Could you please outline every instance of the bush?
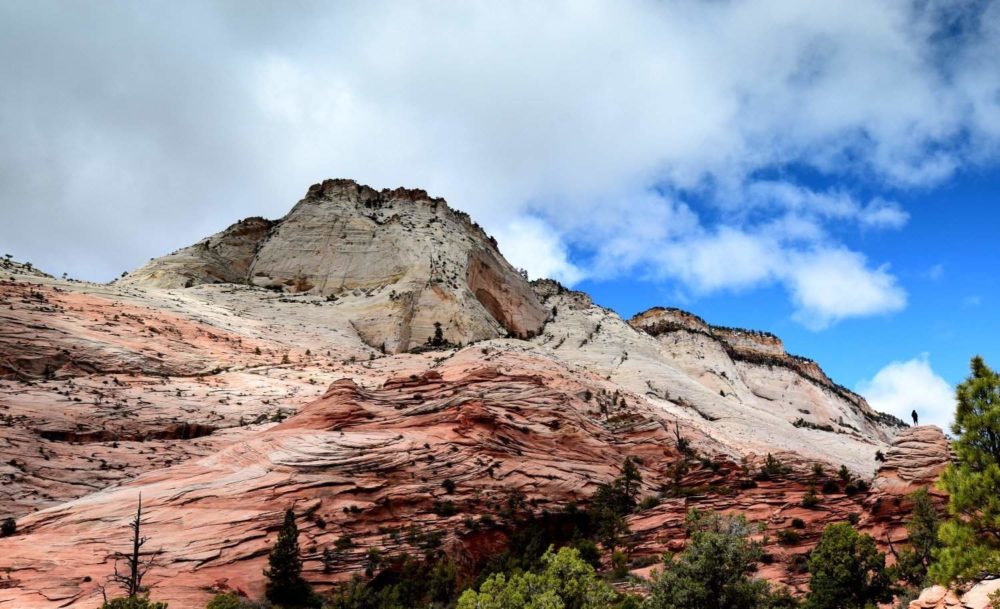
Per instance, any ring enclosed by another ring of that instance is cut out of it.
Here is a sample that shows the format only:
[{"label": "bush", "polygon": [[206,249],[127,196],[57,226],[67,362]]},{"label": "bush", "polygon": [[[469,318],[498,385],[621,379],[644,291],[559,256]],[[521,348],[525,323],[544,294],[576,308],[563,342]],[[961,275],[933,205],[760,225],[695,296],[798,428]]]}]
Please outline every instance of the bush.
[{"label": "bush", "polygon": [[756,480],[765,481],[779,478],[790,473],[791,469],[778,459],[768,452],[764,464],[760,469],[755,477]]},{"label": "bush", "polygon": [[168,609],[167,603],[151,601],[147,596],[135,596],[133,597],[122,597],[110,599],[102,604],[101,609]]},{"label": "bush", "polygon": [[779,543],[783,545],[797,545],[801,540],[801,536],[798,531],[791,529],[782,529],[777,532],[777,538]]},{"label": "bush", "polygon": [[236,594],[231,592],[216,594],[208,603],[204,609],[241,609],[243,598]]},{"label": "bush", "polygon": [[660,499],[655,496],[650,495],[642,499],[642,500],[639,504],[638,508],[640,511],[654,508],[660,505]]},{"label": "bush", "polygon": [[840,488],[838,483],[831,479],[826,479],[823,483],[821,491],[825,494],[834,494],[840,492]]},{"label": "bush", "polygon": [[7,517],[0,524],[0,537],[5,537],[13,535],[16,531],[16,521],[12,518]]},{"label": "bush", "polygon": [[801,504],[804,507],[810,509],[817,507],[821,502],[820,498],[816,495],[815,490],[811,488],[803,497]]},{"label": "bush", "polygon": [[792,527],[796,528],[797,529],[804,529],[805,527],[805,522],[800,518],[794,518],[791,523]]},{"label": "bush", "polygon": [[845,485],[844,493],[851,496],[861,493],[867,492],[869,486],[867,482],[863,480],[853,480]]},{"label": "bush", "polygon": [[451,501],[435,501],[432,506],[433,513],[440,517],[449,517],[458,513],[459,511],[458,507]]},{"label": "bush", "polygon": [[502,573],[493,574],[480,586],[478,591],[471,589],[465,591],[459,599],[457,609],[501,609],[519,607],[558,607],[568,609],[604,609],[611,607],[616,595],[612,589],[597,576],[593,568],[583,560],[575,549],[562,547],[557,554],[550,548],[542,558],[542,570],[535,572],[514,572],[508,576]]},{"label": "bush", "polygon": [[419,561],[407,554],[389,559],[378,558],[383,568],[370,580],[357,576],[334,592],[328,600],[325,609],[401,609],[452,606],[459,590],[458,570],[454,563],[445,556]]},{"label": "bush", "polygon": [[446,479],[442,482],[442,486],[446,492],[446,493],[450,494],[454,493],[456,487],[456,483],[451,479]]},{"label": "bush", "polygon": [[265,609],[271,606],[267,601],[262,602],[253,601],[237,594],[233,592],[227,592],[216,595],[210,600],[205,609]]},{"label": "bush", "polygon": [[624,579],[628,572],[628,556],[623,552],[618,550],[614,550],[611,558],[612,568],[612,577],[619,580]]}]

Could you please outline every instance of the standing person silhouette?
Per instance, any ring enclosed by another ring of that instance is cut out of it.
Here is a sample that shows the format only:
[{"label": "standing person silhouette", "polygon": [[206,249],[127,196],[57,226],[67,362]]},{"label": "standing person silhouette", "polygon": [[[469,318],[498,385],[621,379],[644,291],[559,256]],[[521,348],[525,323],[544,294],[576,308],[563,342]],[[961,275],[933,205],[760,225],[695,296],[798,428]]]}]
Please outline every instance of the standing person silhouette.
[{"label": "standing person silhouette", "polygon": [[918,414],[915,409],[911,412],[911,416],[913,421],[913,425],[916,426],[918,425]]}]

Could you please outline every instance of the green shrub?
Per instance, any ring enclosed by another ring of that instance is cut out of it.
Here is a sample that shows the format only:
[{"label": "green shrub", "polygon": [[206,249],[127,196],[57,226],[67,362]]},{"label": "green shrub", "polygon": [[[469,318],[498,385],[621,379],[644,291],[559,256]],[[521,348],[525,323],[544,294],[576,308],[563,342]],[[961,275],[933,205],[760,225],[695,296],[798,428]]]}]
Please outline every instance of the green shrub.
[{"label": "green shrub", "polygon": [[787,466],[768,452],[764,464],[756,474],[755,479],[761,481],[766,481],[779,478],[784,476],[791,472],[791,468]]},{"label": "green shrub", "polygon": [[101,609],[168,609],[167,603],[151,601],[147,596],[135,596],[133,597],[122,597],[110,599],[102,604]]},{"label": "green shrub", "polygon": [[655,496],[651,495],[643,498],[641,502],[639,503],[638,508],[640,511],[654,508],[660,505],[660,499]]},{"label": "green shrub", "polygon": [[849,496],[852,496],[861,493],[867,492],[869,486],[866,481],[858,479],[848,482],[845,486],[844,492]]},{"label": "green shrub", "polygon": [[215,595],[207,604],[205,609],[263,609],[266,605],[258,602],[252,601],[233,592],[228,592]]},{"label": "green shrub", "polygon": [[777,538],[780,544],[785,545],[797,545],[801,540],[801,536],[798,531],[791,529],[782,529],[777,532]]},{"label": "green shrub", "polygon": [[485,580],[478,590],[468,589],[459,598],[457,609],[559,608],[570,609],[606,609],[612,606],[617,594],[597,576],[593,568],[583,560],[574,548],[562,548],[556,553],[550,548],[542,557],[542,567],[540,571],[515,572],[509,575],[497,573]]},{"label": "green shrub", "polygon": [[823,483],[821,489],[823,494],[834,494],[840,492],[840,486],[835,480],[831,479],[826,479]]},{"label": "green shrub", "polygon": [[687,519],[688,528],[691,536],[686,548],[674,557],[664,557],[665,569],[655,573],[644,609],[770,609],[783,605],[786,594],[776,593],[767,581],[751,578],[763,556],[762,546],[751,538],[760,529],[751,525],[741,516],[725,516],[692,510]]},{"label": "green shrub", "polygon": [[623,551],[615,550],[612,554],[612,577],[619,580],[624,578],[628,573],[628,557]]}]

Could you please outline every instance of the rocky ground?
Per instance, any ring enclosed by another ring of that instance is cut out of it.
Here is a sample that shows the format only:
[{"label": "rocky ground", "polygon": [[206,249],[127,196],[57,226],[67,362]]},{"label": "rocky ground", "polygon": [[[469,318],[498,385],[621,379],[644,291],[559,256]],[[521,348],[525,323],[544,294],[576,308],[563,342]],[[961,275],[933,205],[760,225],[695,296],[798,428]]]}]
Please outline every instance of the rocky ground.
[{"label": "rocky ground", "polygon": [[[369,547],[390,555],[440,546],[468,566],[501,548],[518,524],[585,504],[598,485],[614,478],[626,456],[636,459],[644,479],[642,495],[661,499],[630,517],[628,545],[634,574],[646,576],[661,553],[683,547],[682,518],[693,507],[744,513],[765,526],[769,558],[761,574],[799,589],[806,583],[801,564],[825,523],[851,519],[887,548],[905,541],[906,494],[934,479],[948,459],[947,443],[936,427],[912,428],[871,410],[862,398],[833,383],[814,362],[786,354],[777,336],[713,326],[683,311],[657,308],[628,321],[551,281],[528,283],[511,269],[478,226],[420,191],[379,191],[340,181],[318,185],[283,222],[247,220],[200,244],[153,262],[113,286],[55,279],[9,262],[0,280],[0,515],[16,518],[17,534],[0,540],[0,607],[91,607],[99,605],[99,588],[128,539],[127,525],[141,494],[151,545],[163,551],[150,582],[172,608],[201,607],[214,590],[232,588],[260,595],[266,554],[286,508],[299,512],[307,578],[322,590],[361,570]],[[404,274],[376,287],[348,282],[388,274],[400,260],[384,253],[407,250]],[[753,480],[769,453],[790,469],[768,480]],[[267,248],[322,265],[284,264]],[[835,481],[841,464],[863,485]],[[439,318],[445,330],[437,345],[426,345]],[[436,284],[429,271],[448,270],[450,285]],[[333,565],[320,560],[326,548],[337,548]],[[821,500],[803,508],[802,499],[812,489]]]}]

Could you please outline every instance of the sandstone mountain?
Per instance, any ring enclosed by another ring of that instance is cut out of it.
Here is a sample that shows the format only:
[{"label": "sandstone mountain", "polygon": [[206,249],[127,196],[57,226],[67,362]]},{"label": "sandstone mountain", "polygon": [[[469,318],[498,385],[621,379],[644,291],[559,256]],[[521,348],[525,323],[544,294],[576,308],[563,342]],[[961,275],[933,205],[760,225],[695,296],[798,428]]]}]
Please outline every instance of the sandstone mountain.
[{"label": "sandstone mountain", "polygon": [[464,214],[451,209],[443,199],[430,198],[425,191],[402,189],[377,191],[349,180],[329,180],[311,187],[306,196],[280,221],[249,218],[189,247],[153,261],[120,280],[121,284],[170,289],[217,283],[251,284],[284,292],[321,294],[338,303],[335,314],[350,319],[365,342],[388,352],[405,351],[433,337],[436,323],[442,323],[445,341],[461,343],[508,335],[530,337],[537,333],[547,317],[527,283],[500,255],[496,243]]},{"label": "sandstone mountain", "polygon": [[[213,591],[232,588],[260,595],[267,552],[287,507],[300,514],[306,578],[323,590],[362,570],[369,547],[391,556],[438,546],[469,567],[500,551],[526,518],[555,518],[571,504],[585,504],[598,485],[615,477],[624,458],[635,458],[644,479],[642,495],[660,498],[629,517],[631,569],[641,577],[660,554],[683,546],[684,516],[690,507],[740,511],[767,527],[771,560],[761,574],[799,590],[806,582],[801,563],[825,524],[850,518],[885,546],[905,540],[906,493],[934,479],[950,456],[937,427],[911,428],[870,408],[864,399],[831,381],[811,360],[789,355],[773,334],[717,327],[677,309],[653,309],[627,320],[551,280],[528,282],[502,258],[494,242],[465,216],[419,190],[378,191],[341,179],[315,185],[283,220],[244,220],[197,244],[153,261],[111,285],[60,280],[11,266],[0,280],[0,515],[16,518],[17,532],[0,540],[0,607],[96,607],[115,552],[127,545],[127,525],[140,493],[149,521],[145,532],[164,554],[152,575],[155,593],[174,609],[202,607]],[[769,454],[784,464],[780,475],[759,476]],[[823,485],[822,505],[803,508],[803,496]],[[800,519],[805,526],[779,544],[778,533]],[[833,475],[842,464],[853,474],[851,485]],[[332,569],[322,551],[338,546]],[[434,341],[435,322],[442,324],[443,340]]]}]

